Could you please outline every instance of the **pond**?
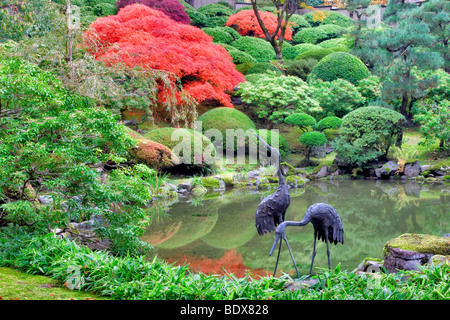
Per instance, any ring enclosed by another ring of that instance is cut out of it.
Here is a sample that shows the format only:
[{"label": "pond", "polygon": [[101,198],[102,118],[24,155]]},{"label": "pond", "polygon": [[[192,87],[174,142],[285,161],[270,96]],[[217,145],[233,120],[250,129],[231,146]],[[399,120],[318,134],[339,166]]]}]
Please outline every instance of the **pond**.
[{"label": "pond", "polygon": [[[331,267],[341,264],[341,269],[351,271],[366,257],[383,258],[382,250],[385,242],[404,233],[421,233],[441,236],[450,231],[450,185],[441,183],[427,184],[408,181],[352,180],[324,181],[309,182],[305,188],[291,190],[291,203],[286,214],[286,220],[301,220],[309,206],[315,203],[324,202],[333,206],[340,216],[344,227],[344,244],[330,245]],[[238,278],[248,274],[265,276],[272,274],[276,259],[276,250],[272,257],[268,255],[274,240],[274,232],[260,237],[255,229],[254,216],[259,202],[273,191],[259,191],[238,189],[216,195],[207,193],[202,199],[180,199],[168,207],[168,219],[152,223],[142,238],[154,247],[152,253],[170,263],[182,264],[187,262],[193,271],[207,273],[234,273]],[[309,224],[303,227],[288,227],[286,234],[300,273],[308,274],[313,245],[313,226]],[[296,272],[285,244],[282,248],[277,275]],[[313,273],[320,268],[327,268],[326,244],[318,241]]]}]

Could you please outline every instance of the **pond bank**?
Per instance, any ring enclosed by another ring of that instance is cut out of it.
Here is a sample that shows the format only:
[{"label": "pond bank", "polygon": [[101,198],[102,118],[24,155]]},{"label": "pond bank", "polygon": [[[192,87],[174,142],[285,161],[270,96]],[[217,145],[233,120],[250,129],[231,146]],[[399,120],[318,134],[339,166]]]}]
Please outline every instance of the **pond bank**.
[{"label": "pond bank", "polygon": [[[418,161],[401,162],[389,161],[362,168],[339,167],[332,160],[322,162],[310,171],[305,168],[295,168],[284,161],[281,166],[287,184],[289,188],[299,188],[304,187],[307,182],[313,180],[346,180],[355,179],[378,180],[397,180],[434,183],[437,182],[450,182],[450,161],[442,161],[433,165],[422,164]],[[260,168],[244,173],[227,174],[227,175],[218,174],[202,178],[184,179],[170,183],[166,183],[166,191],[176,192],[183,196],[190,194],[197,195],[201,195],[209,191],[223,191],[229,188],[240,188],[247,187],[259,190],[275,189],[278,183],[278,179],[275,174],[268,174]]]}]

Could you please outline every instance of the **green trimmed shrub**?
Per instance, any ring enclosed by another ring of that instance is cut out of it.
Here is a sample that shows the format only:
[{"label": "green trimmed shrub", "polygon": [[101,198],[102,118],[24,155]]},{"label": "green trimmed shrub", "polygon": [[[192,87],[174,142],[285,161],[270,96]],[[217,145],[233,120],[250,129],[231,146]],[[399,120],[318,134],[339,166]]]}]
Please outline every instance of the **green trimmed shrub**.
[{"label": "green trimmed shrub", "polygon": [[292,29],[294,36],[300,29],[304,28],[307,28],[312,27],[310,23],[301,15],[297,14],[293,14],[289,20],[291,29]]},{"label": "green trimmed shrub", "polygon": [[207,27],[202,29],[205,33],[209,35],[213,38],[213,42],[216,43],[231,44],[234,40],[234,39],[231,34],[225,31],[220,27],[216,27],[212,28],[211,27]]},{"label": "green trimmed shrub", "polygon": [[344,47],[324,48],[323,48],[319,46],[317,48],[313,48],[303,53],[302,53],[296,57],[296,60],[307,59],[311,58],[319,61],[326,56],[333,53],[338,52],[345,52],[349,51],[349,49]]},{"label": "green trimmed shrub", "polygon": [[[197,123],[201,122],[202,128],[202,132],[204,133],[208,130],[212,129],[216,129],[222,134],[223,142],[222,147],[226,150],[226,143],[227,129],[234,129],[232,130],[242,129],[245,134],[249,130],[256,130],[256,127],[252,120],[245,114],[237,109],[224,107],[218,107],[220,108],[215,108],[208,111],[203,114],[198,118]],[[214,143],[217,139],[217,137],[211,137],[211,141]],[[234,146],[234,150],[237,150],[237,145],[235,140]],[[216,148],[220,146],[215,143]],[[252,136],[252,140],[250,141],[254,141]],[[245,144],[248,146],[248,143]]]},{"label": "green trimmed shrub", "polygon": [[284,122],[287,124],[298,126],[303,131],[307,131],[308,127],[312,127],[316,125],[316,121],[315,118],[305,113],[294,113],[285,118]]},{"label": "green trimmed shrub", "polygon": [[257,63],[247,71],[247,74],[261,74],[269,72],[267,71],[272,71],[276,73],[281,75],[282,73],[280,69],[278,68],[273,64],[269,62],[260,62],[258,63]]},{"label": "green trimmed shrub", "polygon": [[288,42],[284,42],[286,43],[283,43],[282,52],[283,58],[288,60],[292,60],[296,58],[300,53],[300,51],[296,47],[292,45]]},{"label": "green trimmed shrub", "polygon": [[251,82],[255,82],[260,79],[263,74],[259,74],[253,73],[255,74],[249,74],[245,75],[245,77],[246,81]]},{"label": "green trimmed shrub", "polygon": [[328,141],[326,137],[323,133],[316,131],[308,131],[310,132],[306,132],[300,136],[299,141],[301,143],[306,146],[306,160],[309,165],[310,163],[310,157],[312,149],[312,148],[325,145]]},{"label": "green trimmed shrub", "polygon": [[338,47],[351,48],[352,44],[352,41],[344,37],[338,37],[340,38],[335,38],[326,40],[319,43],[318,45],[323,48],[333,48]]},{"label": "green trimmed shrub", "polygon": [[346,28],[352,26],[355,22],[349,17],[341,13],[332,11],[325,11],[325,13],[326,17],[322,21],[318,20],[314,21],[313,14],[314,16],[314,12],[309,12],[301,16],[312,26],[315,27],[322,25],[331,24],[338,25],[338,26]]},{"label": "green trimmed shrub", "polygon": [[[191,129],[187,129],[168,127],[164,127],[151,131],[143,136],[148,139],[163,145],[169,148],[175,155],[179,157],[181,162],[187,164],[198,164],[199,159],[200,155],[196,157],[196,151],[194,147],[195,145],[202,146],[201,152],[203,153],[206,147],[207,147],[211,144],[210,140],[199,132],[195,131]],[[186,147],[190,149],[190,157],[189,159],[185,156],[183,152],[179,152],[179,150],[174,147],[180,148],[182,145],[183,141],[190,141],[190,146],[186,146],[180,150],[185,150]]]},{"label": "green trimmed shrub", "polygon": [[203,28],[207,26],[209,21],[208,17],[204,14],[203,13],[196,10],[189,4],[186,1],[182,0],[180,1],[185,8],[185,10],[189,17],[191,22],[189,23],[192,25],[201,28]]},{"label": "green trimmed shrub", "polygon": [[358,57],[346,52],[336,52],[328,55],[319,61],[313,69],[307,80],[319,79],[326,81],[332,81],[338,79],[343,79],[348,81],[357,86],[359,80],[369,77],[370,73],[368,69]]},{"label": "green trimmed shrub", "polygon": [[317,45],[309,43],[301,43],[299,44],[294,45],[294,46],[299,53],[300,54],[302,54],[312,49],[320,49],[321,47]]},{"label": "green trimmed shrub", "polygon": [[205,15],[207,18],[206,27],[215,27],[219,26],[223,27],[228,20],[229,16],[235,13],[232,9],[223,5],[219,4],[208,4],[198,8],[196,11]]},{"label": "green trimmed shrub", "polygon": [[324,24],[326,25],[321,25],[317,27],[306,28],[302,28],[299,32],[295,34],[293,38],[293,42],[298,43],[310,43],[314,44],[330,39],[339,37],[345,30],[345,28],[336,25],[328,24]]},{"label": "green trimmed shrub", "polygon": [[[227,44],[220,43],[228,52],[233,59],[233,63],[236,65],[247,63],[252,63],[252,65],[245,70],[245,72],[252,66],[257,63],[256,59],[247,53],[236,48],[231,45]],[[239,71],[244,74],[246,74],[245,73],[238,70]]]},{"label": "green trimmed shrub", "polygon": [[342,123],[342,119],[338,117],[334,116],[328,116],[319,121],[316,126],[316,130],[321,131],[321,132],[327,129],[335,129],[340,127]]},{"label": "green trimmed shrub", "polygon": [[290,154],[290,149],[288,143],[284,137],[280,134],[273,130],[260,129],[256,131],[258,132],[257,133],[261,138],[265,137],[266,138],[262,140],[265,140],[269,145],[274,146],[274,141],[278,141],[278,149],[281,155],[281,157],[284,157]]},{"label": "green trimmed shrub", "polygon": [[[256,62],[246,62],[236,65],[236,70],[241,73],[245,75],[247,74],[248,70],[256,64]],[[254,58],[250,56],[253,60]]]},{"label": "green trimmed shrub", "polygon": [[334,147],[337,154],[336,158],[340,163],[344,163],[355,166],[361,167],[374,160],[385,160],[390,147],[397,142],[402,135],[403,126],[405,118],[399,113],[393,110],[377,106],[361,107],[353,111],[344,116],[340,129],[340,134],[332,143],[332,147]]},{"label": "green trimmed shrub", "polygon": [[94,6],[93,9],[94,14],[98,16],[106,16],[113,15],[117,14],[117,9],[115,5],[114,4],[104,3],[99,3]]},{"label": "green trimmed shrub", "polygon": [[285,71],[287,75],[295,76],[300,78],[305,81],[312,70],[319,60],[311,58],[306,58],[308,59],[302,59],[290,61],[286,61],[285,64]]},{"label": "green trimmed shrub", "polygon": [[220,44],[230,44],[235,40],[240,38],[241,36],[237,31],[229,27],[206,27],[202,29],[205,33],[206,33],[212,37],[214,42]]},{"label": "green trimmed shrub", "polygon": [[276,59],[276,55],[274,50],[270,43],[264,39],[247,36],[243,36],[232,43],[232,46],[238,49],[247,53],[253,57],[259,62],[267,62]]}]

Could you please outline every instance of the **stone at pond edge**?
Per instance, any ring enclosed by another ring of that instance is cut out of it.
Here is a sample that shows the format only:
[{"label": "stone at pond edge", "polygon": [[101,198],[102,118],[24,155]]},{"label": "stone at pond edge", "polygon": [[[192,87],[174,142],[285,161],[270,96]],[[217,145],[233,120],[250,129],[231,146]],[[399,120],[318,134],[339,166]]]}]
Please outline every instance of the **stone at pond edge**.
[{"label": "stone at pond edge", "polygon": [[284,288],[285,286],[285,290],[296,291],[302,289],[306,289],[317,284],[320,281],[317,279],[311,279],[307,280],[302,280],[291,282],[289,282],[285,283]]},{"label": "stone at pond edge", "polygon": [[383,252],[385,258],[383,264],[387,271],[391,273],[396,272],[399,270],[418,270],[418,266],[428,263],[434,255],[450,255],[450,239],[446,237],[440,237],[432,235],[416,234],[404,234],[387,242],[384,247]]},{"label": "stone at pond edge", "polygon": [[421,171],[421,169],[418,161],[413,162],[415,163],[409,163],[405,165],[404,171],[404,175],[408,177],[415,177],[419,175]]}]

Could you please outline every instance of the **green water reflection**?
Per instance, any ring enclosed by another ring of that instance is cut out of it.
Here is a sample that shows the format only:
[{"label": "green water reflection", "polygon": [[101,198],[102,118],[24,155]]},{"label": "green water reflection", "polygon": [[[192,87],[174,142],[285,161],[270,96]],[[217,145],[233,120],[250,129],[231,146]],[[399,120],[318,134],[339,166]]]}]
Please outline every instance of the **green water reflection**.
[{"label": "green water reflection", "polygon": [[[422,184],[414,182],[370,181],[320,181],[311,183],[304,189],[291,190],[291,204],[286,214],[286,220],[301,220],[307,208],[316,202],[326,202],[333,206],[339,214],[344,225],[345,245],[330,246],[332,267],[340,263],[342,269],[353,270],[366,257],[382,258],[382,249],[386,241],[405,233],[423,233],[441,236],[450,231],[450,186],[445,184]],[[169,262],[183,263],[188,262],[194,270],[206,273],[228,271],[242,277],[246,272],[263,275],[272,273],[276,257],[267,256],[274,239],[274,233],[258,236],[254,223],[254,216],[257,206],[262,199],[273,191],[258,192],[241,189],[218,194],[216,198],[204,200],[194,199],[180,200],[170,205],[168,213],[171,219],[158,223],[153,223],[142,238],[155,247],[152,253]],[[308,274],[313,244],[313,228],[311,224],[304,227],[289,227],[286,233],[300,272],[304,274]],[[314,267],[327,267],[326,248],[324,243],[318,242]],[[287,250],[282,250],[279,267],[280,272],[293,273],[293,267]]]}]

